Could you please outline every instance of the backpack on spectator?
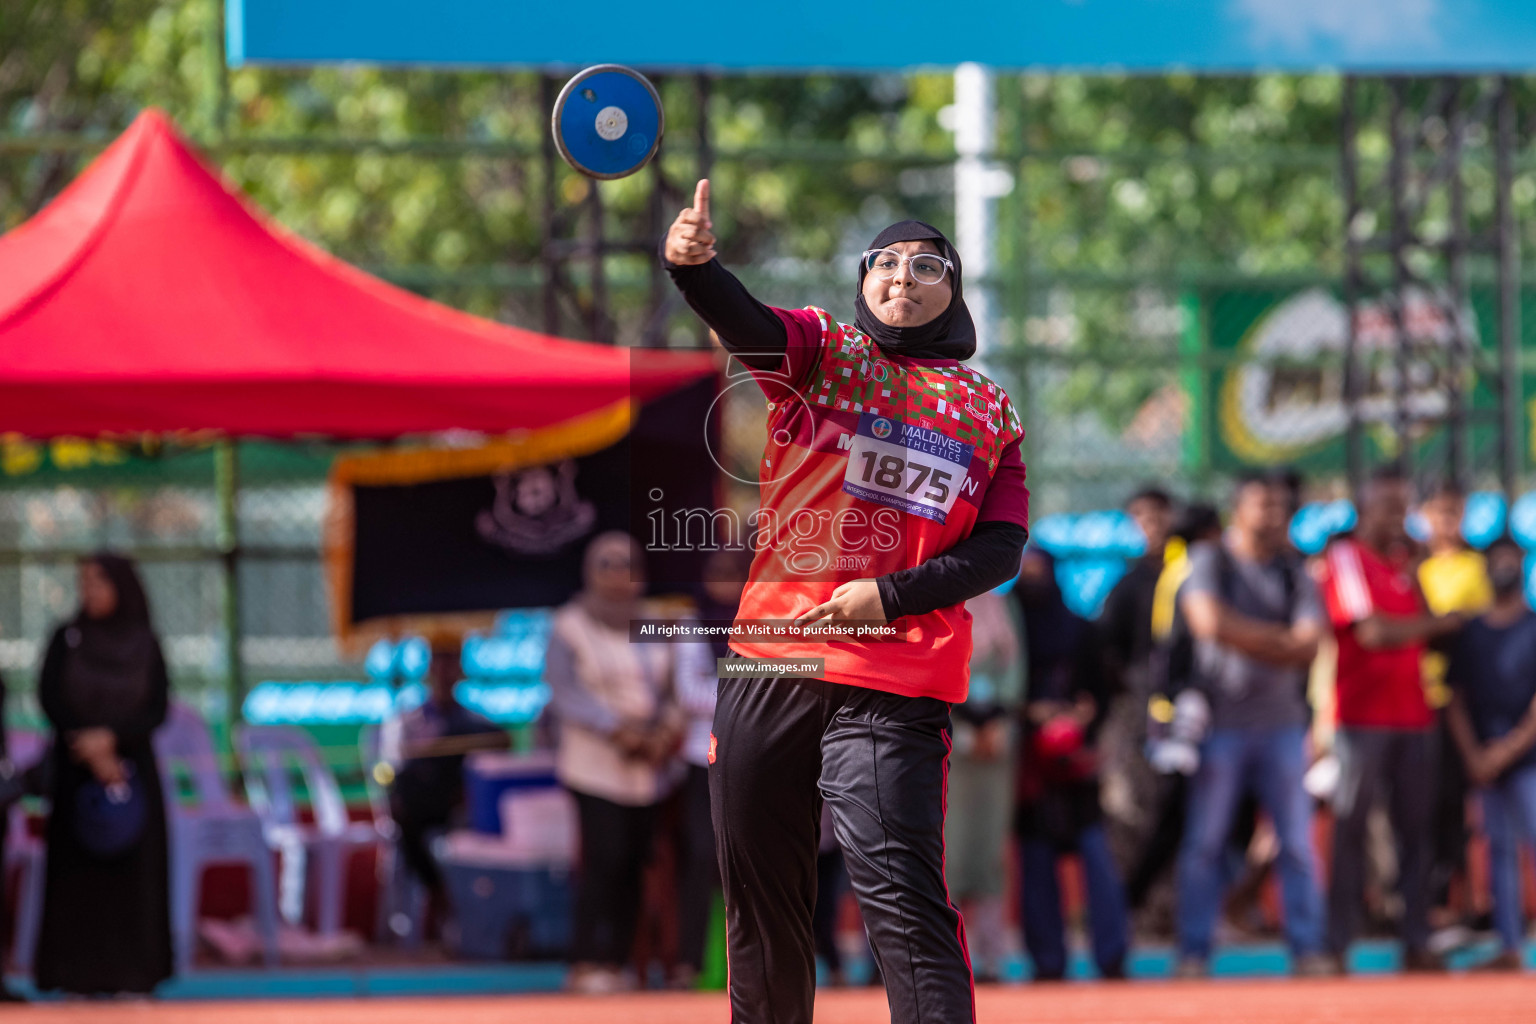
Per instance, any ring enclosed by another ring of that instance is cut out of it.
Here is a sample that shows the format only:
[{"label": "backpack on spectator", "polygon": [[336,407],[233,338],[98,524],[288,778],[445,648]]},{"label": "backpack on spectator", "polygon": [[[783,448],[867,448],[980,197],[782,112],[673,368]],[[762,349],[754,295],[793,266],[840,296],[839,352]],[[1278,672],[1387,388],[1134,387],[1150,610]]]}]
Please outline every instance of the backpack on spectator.
[{"label": "backpack on spectator", "polygon": [[[1198,745],[1204,738],[1210,718],[1208,681],[1201,678],[1195,663],[1195,641],[1180,603],[1187,576],[1174,594],[1171,624],[1166,634],[1155,639],[1150,668],[1152,692],[1148,705],[1148,758],[1159,771],[1192,774],[1198,764]],[[1217,542],[1217,597],[1224,603],[1230,603],[1237,571],[1234,559],[1224,543]],[[1285,613],[1288,621],[1295,613],[1300,567],[1294,557],[1286,557],[1281,565]]]}]

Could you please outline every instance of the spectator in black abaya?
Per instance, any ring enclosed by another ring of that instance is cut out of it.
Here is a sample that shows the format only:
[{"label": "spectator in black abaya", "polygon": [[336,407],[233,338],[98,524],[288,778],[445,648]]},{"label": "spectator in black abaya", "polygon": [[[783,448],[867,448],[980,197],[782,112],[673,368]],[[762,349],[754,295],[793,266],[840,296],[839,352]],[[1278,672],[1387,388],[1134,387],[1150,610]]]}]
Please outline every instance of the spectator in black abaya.
[{"label": "spectator in black abaya", "polygon": [[131,560],[104,552],[84,559],[79,565],[79,611],[55,631],[47,648],[38,684],[38,699],[53,729],[53,800],[48,826],[45,894],[35,973],[37,988],[87,995],[149,993],[172,974],[166,818],[151,736],[166,717],[169,688],[166,666],[152,626],[146,596]]},{"label": "spectator in black abaya", "polygon": [[[3,855],[8,839],[9,805],[22,796],[23,780],[16,766],[10,761],[5,729],[5,713],[7,692],[3,677],[0,675],[0,855]],[[0,1003],[23,1002],[25,998],[11,989],[0,979]],[[5,887],[0,884],[0,920],[6,916]],[[0,964],[4,963],[7,950],[0,933]]]},{"label": "spectator in black abaya", "polygon": [[1097,738],[1111,694],[1104,677],[1100,639],[1093,625],[1068,609],[1056,579],[1054,558],[1033,546],[1025,550],[1017,583],[1012,592],[1021,607],[1026,631],[1029,690],[1024,709],[1024,737],[1017,792],[1021,911],[1025,942],[1038,980],[1061,980],[1067,972],[1066,928],[1057,864],[1065,854],[1076,853],[1082,865],[1087,892],[1088,928],[1095,960],[1102,977],[1123,978],[1130,934],[1122,882],[1108,846],[1100,807]]}]

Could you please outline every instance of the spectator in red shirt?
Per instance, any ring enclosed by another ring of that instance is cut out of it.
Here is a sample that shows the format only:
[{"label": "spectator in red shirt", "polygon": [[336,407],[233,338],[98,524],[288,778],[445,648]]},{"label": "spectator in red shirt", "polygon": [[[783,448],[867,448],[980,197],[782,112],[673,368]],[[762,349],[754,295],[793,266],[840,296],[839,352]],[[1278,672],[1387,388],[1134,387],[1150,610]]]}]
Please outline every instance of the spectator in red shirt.
[{"label": "spectator in red shirt", "polygon": [[1409,484],[1400,472],[1388,469],[1374,475],[1360,492],[1358,529],[1330,545],[1323,564],[1321,584],[1338,647],[1336,679],[1338,728],[1335,743],[1340,775],[1334,802],[1335,826],[1329,897],[1329,947],[1342,962],[1358,928],[1363,903],[1367,817],[1373,804],[1384,799],[1395,831],[1399,856],[1399,886],[1404,905],[1402,931],[1406,970],[1439,970],[1439,960],[1427,949],[1433,819],[1438,759],[1434,718],[1425,696],[1420,666],[1426,643],[1460,629],[1461,617],[1431,615],[1405,556],[1408,543],[1404,525],[1409,506]]}]

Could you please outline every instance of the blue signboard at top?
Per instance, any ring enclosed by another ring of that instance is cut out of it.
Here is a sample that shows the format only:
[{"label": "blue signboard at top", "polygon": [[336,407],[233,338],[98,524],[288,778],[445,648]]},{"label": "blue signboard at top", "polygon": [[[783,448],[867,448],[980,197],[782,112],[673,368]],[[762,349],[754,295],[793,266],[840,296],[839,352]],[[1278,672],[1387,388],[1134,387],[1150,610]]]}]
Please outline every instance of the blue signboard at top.
[{"label": "blue signboard at top", "polygon": [[792,0],[770,5],[676,0],[661,4],[600,0],[579,4],[518,3],[501,0],[227,0],[227,48],[230,64],[362,62],[403,65],[576,67],[611,62],[656,69],[877,71],[975,61],[1002,68],[1156,71],[1179,67],[1204,72],[1332,67],[1366,71],[1520,71],[1536,66],[1536,4],[1528,0],[961,0],[941,5],[928,0],[892,0],[873,6]]}]

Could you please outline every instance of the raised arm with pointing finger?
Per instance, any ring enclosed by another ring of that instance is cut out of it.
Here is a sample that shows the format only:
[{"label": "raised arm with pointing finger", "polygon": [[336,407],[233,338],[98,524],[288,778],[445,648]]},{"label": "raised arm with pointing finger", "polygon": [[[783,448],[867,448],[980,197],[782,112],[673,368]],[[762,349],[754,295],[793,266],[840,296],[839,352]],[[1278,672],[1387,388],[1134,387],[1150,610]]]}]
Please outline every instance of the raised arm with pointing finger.
[{"label": "raised arm with pointing finger", "polygon": [[709,211],[710,184],[707,178],[697,182],[693,207],[682,209],[663,241],[662,252],[665,267],[687,302],[720,339],[722,345],[748,367],[768,371],[779,369],[787,341],[786,326],[768,306],[753,298],[739,280],[718,262]]}]

